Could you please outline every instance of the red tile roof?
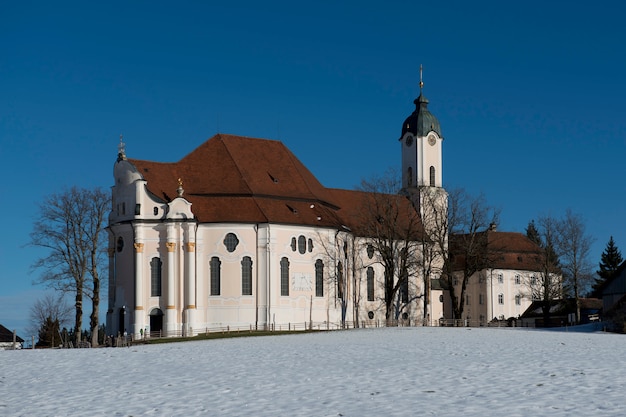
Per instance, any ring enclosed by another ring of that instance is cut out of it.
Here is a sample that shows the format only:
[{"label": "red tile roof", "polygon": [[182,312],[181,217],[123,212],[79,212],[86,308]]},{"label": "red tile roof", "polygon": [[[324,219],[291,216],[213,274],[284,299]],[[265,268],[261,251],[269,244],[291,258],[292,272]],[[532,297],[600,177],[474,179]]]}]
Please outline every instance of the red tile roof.
[{"label": "red tile roof", "polygon": [[[223,134],[218,134],[209,139],[179,161],[171,164],[133,159],[128,159],[137,169],[147,182],[148,191],[166,203],[177,196],[178,178],[183,182],[184,198],[192,203],[192,210],[200,222],[235,222],[299,224],[304,225],[338,227],[345,225],[353,229],[357,227],[368,193],[325,188],[282,142]],[[410,203],[402,197],[404,209],[409,211]]]},{"label": "red tile roof", "polygon": [[[368,226],[372,226],[367,217],[375,213],[384,213],[387,207],[393,207],[392,210],[398,214],[396,219],[398,227],[393,227],[393,229],[406,231],[413,234],[413,239],[417,240],[420,239],[423,228],[417,212],[414,208],[410,200],[405,196],[400,194],[379,194],[361,191],[336,189],[329,189],[334,200],[340,206],[339,215],[344,225],[348,226],[353,233],[359,236],[373,236],[372,231],[368,230]],[[405,236],[397,236],[400,240]],[[391,214],[388,218],[395,218]]]},{"label": "red tile roof", "polygon": [[[484,231],[480,235],[487,237],[487,247],[482,250],[489,250],[488,260],[489,268],[535,271],[539,268],[542,254],[542,249],[523,234],[515,232]],[[460,243],[465,235],[452,235],[450,238],[450,247],[453,251],[456,243],[462,247],[462,243]],[[455,253],[455,268],[462,268],[464,256],[460,253]]]}]

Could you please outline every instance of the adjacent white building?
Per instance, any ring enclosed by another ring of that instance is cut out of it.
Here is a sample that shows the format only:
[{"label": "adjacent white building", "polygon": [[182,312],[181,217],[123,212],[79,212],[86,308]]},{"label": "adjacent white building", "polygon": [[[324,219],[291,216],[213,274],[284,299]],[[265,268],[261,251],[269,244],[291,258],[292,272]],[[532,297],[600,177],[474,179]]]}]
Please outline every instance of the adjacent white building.
[{"label": "adjacent white building", "polygon": [[[537,295],[537,289],[540,285],[541,277],[540,269],[543,253],[540,247],[523,234],[514,232],[499,232],[493,228],[481,233],[485,262],[488,266],[476,272],[468,279],[462,302],[464,304],[462,317],[454,317],[448,299],[445,311],[446,319],[460,320],[463,325],[482,326],[491,321],[498,320],[518,319],[533,302],[533,294]],[[457,256],[459,261],[454,282],[457,297],[461,292],[463,256]]]},{"label": "adjacent white building", "polygon": [[0,324],[0,350],[12,350],[21,349],[23,345],[24,341],[23,339],[15,334],[15,332],[8,329],[4,326]]}]

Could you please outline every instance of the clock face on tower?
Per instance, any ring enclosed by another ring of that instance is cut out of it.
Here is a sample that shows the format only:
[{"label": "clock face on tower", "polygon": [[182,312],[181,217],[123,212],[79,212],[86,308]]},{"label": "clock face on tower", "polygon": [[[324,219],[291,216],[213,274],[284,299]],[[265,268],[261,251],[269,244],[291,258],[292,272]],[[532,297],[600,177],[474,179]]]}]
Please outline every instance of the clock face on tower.
[{"label": "clock face on tower", "polygon": [[406,146],[411,146],[413,142],[413,137],[411,136],[407,136],[405,140]]},{"label": "clock face on tower", "polygon": [[433,135],[429,135],[428,139],[428,143],[432,146],[434,146],[436,142],[436,137]]}]

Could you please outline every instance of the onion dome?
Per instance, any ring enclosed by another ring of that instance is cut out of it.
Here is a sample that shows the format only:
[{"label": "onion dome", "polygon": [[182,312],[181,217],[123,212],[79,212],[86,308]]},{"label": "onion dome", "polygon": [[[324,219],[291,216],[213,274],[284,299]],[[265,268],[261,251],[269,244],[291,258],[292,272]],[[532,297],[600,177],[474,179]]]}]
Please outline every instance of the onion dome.
[{"label": "onion dome", "polygon": [[408,132],[412,133],[416,137],[425,137],[429,132],[434,131],[440,137],[442,137],[440,125],[436,117],[427,109],[428,101],[420,91],[419,97],[414,100],[416,107],[415,111],[405,120],[402,129],[402,133],[400,139]]}]

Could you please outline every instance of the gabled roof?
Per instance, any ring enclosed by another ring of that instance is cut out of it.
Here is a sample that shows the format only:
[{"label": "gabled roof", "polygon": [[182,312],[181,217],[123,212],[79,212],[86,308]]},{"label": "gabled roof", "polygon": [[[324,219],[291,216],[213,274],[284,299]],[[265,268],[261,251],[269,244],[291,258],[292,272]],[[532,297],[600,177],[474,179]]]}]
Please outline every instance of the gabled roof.
[{"label": "gabled roof", "polygon": [[[483,242],[483,251],[488,251],[487,259],[488,257],[489,268],[534,271],[539,267],[542,254],[541,248],[522,233],[512,232],[501,232],[490,230],[479,233],[477,237],[486,241],[486,246]],[[463,260],[463,255],[458,253],[454,253],[461,244],[461,241],[469,235],[450,235],[450,249],[455,255],[455,265],[461,267]]]},{"label": "gabled roof", "polygon": [[[328,189],[333,199],[339,206],[338,214],[343,226],[347,226],[356,236],[373,236],[369,228],[373,214],[383,214],[388,208],[398,214],[396,226],[391,229],[407,231],[412,234],[415,241],[422,237],[423,227],[419,215],[408,198],[404,195],[398,194],[386,194],[352,190]],[[393,213],[388,216],[393,219]],[[404,237],[398,236],[399,240]]]},{"label": "gabled roof", "polygon": [[[569,299],[550,300],[550,314],[557,315],[565,315],[576,312],[576,302],[574,298],[567,298]],[[602,300],[595,298],[579,298],[581,310],[590,311],[597,311],[602,309]],[[543,308],[544,302],[535,300],[531,304],[521,316],[523,318],[541,317],[543,314]]]},{"label": "gabled roof", "polygon": [[[177,196],[178,181],[180,177],[184,191],[183,197],[192,203],[192,210],[198,221],[211,223],[228,222],[270,223],[293,224],[341,228],[345,225],[352,230],[356,229],[370,193],[325,188],[284,144],[278,141],[222,134],[217,134],[177,162],[166,163],[132,159],[128,159],[147,182],[147,188],[156,197],[167,203]],[[413,210],[408,199],[389,196],[399,200],[403,210]]]},{"label": "gabled roof", "polygon": [[[8,329],[4,326],[0,324],[0,342],[13,342],[13,331],[12,331]],[[23,343],[24,341],[23,339],[16,335],[16,342]]]},{"label": "gabled roof", "polygon": [[134,159],[129,159],[146,181],[148,190],[154,195],[167,203],[177,196],[178,178],[183,182],[184,198],[192,203],[192,210],[200,222],[272,222],[292,224],[323,225],[335,225],[336,221],[334,213],[337,209],[326,190],[313,175],[281,142],[230,135],[218,134],[209,139],[178,162],[164,163]]}]

